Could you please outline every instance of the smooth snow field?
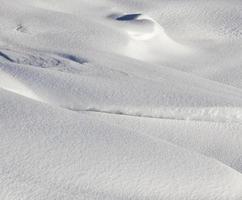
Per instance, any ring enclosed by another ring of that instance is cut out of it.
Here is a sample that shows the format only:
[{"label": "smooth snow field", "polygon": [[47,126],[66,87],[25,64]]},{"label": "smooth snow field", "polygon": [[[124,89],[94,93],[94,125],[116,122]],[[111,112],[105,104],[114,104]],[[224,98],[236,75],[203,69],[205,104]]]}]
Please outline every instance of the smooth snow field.
[{"label": "smooth snow field", "polygon": [[0,0],[0,200],[242,200],[242,0]]}]

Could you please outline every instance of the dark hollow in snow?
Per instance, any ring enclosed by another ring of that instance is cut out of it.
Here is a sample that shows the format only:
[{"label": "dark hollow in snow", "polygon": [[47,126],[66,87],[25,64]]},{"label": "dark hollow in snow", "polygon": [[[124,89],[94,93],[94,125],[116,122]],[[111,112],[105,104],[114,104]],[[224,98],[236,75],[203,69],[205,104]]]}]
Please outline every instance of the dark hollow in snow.
[{"label": "dark hollow in snow", "polygon": [[70,60],[79,64],[84,64],[88,62],[86,59],[80,58],[76,56],[69,54],[62,54],[60,55],[66,59]]},{"label": "dark hollow in snow", "polygon": [[11,62],[14,62],[14,60],[12,59],[7,55],[0,51],[0,57],[2,57],[7,60]]},{"label": "dark hollow in snow", "polygon": [[120,17],[116,18],[116,20],[121,21],[128,21],[137,19],[140,15],[141,17],[141,14],[126,14],[128,15],[124,15]]}]

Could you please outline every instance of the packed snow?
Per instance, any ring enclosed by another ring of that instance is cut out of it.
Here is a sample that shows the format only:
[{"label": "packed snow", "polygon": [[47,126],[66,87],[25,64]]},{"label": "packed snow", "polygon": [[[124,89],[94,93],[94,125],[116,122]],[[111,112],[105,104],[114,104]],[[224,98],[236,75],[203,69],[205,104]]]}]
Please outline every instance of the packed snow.
[{"label": "packed snow", "polygon": [[242,195],[242,0],[236,0],[66,0],[0,0],[0,200],[242,200]]}]

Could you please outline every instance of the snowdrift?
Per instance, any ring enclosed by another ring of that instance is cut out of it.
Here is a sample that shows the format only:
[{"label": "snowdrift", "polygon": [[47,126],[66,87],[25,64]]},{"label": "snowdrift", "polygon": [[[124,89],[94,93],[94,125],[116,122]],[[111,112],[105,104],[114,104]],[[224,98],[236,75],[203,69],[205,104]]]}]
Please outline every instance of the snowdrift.
[{"label": "snowdrift", "polygon": [[206,1],[188,0],[179,1],[159,0],[90,0],[0,0],[0,167],[0,199],[7,200],[80,200],[141,200],[145,199],[186,200],[242,200],[242,72],[241,68],[242,38],[242,3],[238,0],[227,1],[223,0]]}]

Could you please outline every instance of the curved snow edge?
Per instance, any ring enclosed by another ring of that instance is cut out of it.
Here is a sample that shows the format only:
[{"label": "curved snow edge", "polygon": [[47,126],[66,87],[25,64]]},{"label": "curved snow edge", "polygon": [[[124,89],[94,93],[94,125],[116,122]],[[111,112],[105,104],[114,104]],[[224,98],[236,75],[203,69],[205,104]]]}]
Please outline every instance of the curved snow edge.
[{"label": "curved snow edge", "polygon": [[136,117],[154,118],[159,119],[165,119],[182,120],[195,121],[230,122],[242,122],[242,109],[235,107],[219,107],[189,108],[166,107],[150,109],[150,112],[144,110],[138,109],[117,109],[111,108],[107,109],[103,109],[95,107],[81,108],[74,107],[60,106],[70,110],[77,111],[97,112],[100,113],[120,115],[124,115]]}]

